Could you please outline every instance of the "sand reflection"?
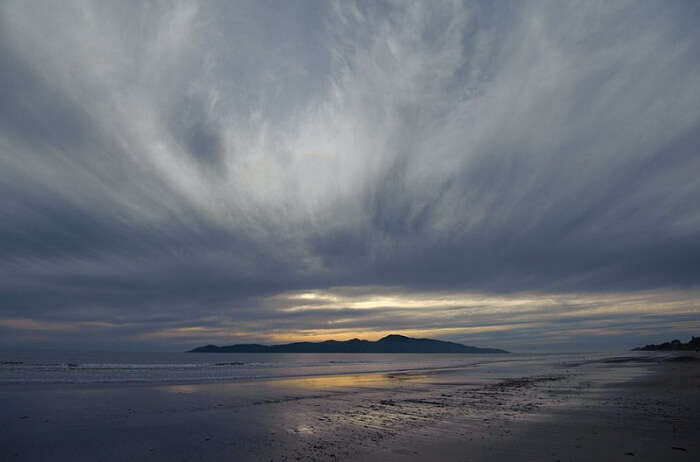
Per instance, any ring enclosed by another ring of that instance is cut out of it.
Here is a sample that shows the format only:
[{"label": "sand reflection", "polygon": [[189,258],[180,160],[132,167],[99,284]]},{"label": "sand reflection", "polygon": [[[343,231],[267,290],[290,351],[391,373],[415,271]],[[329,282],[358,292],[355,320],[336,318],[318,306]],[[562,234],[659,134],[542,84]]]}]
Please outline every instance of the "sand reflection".
[{"label": "sand reflection", "polygon": [[273,384],[287,387],[309,389],[325,389],[355,387],[391,387],[403,382],[422,382],[428,380],[428,374],[422,373],[394,373],[390,374],[382,373],[371,373],[369,374],[346,374],[325,376],[303,377],[299,377],[279,379],[275,380]]},{"label": "sand reflection", "polygon": [[201,390],[201,386],[197,385],[169,385],[171,386],[161,387],[161,388],[167,391],[172,393],[183,394],[192,394],[197,392]]}]

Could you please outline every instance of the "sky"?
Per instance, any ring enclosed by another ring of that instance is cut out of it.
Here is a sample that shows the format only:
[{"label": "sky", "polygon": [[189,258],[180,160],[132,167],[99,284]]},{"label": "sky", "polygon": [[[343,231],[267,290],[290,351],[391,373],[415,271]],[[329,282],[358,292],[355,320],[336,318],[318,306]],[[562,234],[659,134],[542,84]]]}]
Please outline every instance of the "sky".
[{"label": "sky", "polygon": [[0,10],[0,348],[72,348],[179,351],[196,345],[362,338],[375,340],[390,332],[521,351],[595,350],[630,347],[700,334],[700,3],[693,1],[200,1],[91,1],[33,2],[4,0]]}]

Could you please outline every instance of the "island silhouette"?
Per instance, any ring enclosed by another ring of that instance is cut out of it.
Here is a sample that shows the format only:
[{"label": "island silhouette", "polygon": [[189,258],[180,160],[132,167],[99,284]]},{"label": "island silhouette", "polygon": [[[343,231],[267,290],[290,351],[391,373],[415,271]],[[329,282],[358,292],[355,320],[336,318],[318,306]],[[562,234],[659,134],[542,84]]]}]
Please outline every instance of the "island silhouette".
[{"label": "island silhouette", "polygon": [[392,334],[375,341],[362,340],[357,338],[345,341],[330,340],[319,342],[301,342],[273,345],[251,344],[238,344],[226,346],[207,345],[195,348],[189,351],[197,353],[308,353],[509,353],[505,350],[494,348],[481,348],[452,342],[423,338],[412,338],[401,335]]}]

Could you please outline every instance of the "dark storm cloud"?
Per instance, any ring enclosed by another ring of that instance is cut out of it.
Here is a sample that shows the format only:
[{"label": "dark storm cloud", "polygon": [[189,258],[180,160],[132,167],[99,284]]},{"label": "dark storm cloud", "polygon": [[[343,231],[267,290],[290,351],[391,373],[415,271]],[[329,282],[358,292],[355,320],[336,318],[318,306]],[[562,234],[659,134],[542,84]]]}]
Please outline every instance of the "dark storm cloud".
[{"label": "dark storm cloud", "polygon": [[[617,2],[601,4],[566,2],[323,3],[285,2],[67,3],[38,7],[21,2],[4,2],[0,22],[0,311],[7,332],[60,332],[48,324],[105,330],[115,340],[199,327],[238,326],[243,337],[266,332],[342,325],[359,330],[501,324],[503,312],[436,318],[434,312],[376,305],[372,311],[331,309],[285,311],[285,294],[306,290],[352,290],[376,295],[385,290],[408,297],[429,293],[579,293],[693,290],[700,279],[700,155],[700,27],[700,8],[692,2]],[[510,320],[553,335],[570,305],[558,304],[544,328],[531,320]],[[697,306],[661,319],[649,318],[639,325],[697,322]],[[602,323],[618,319],[609,313],[577,322]]]}]

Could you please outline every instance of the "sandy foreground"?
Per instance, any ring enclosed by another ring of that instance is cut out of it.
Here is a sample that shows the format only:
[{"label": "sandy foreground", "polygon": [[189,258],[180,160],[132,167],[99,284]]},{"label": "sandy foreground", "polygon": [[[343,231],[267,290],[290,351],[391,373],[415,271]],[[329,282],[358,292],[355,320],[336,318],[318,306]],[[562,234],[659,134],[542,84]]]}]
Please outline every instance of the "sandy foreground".
[{"label": "sandy foreground", "polygon": [[678,355],[654,354],[554,365],[546,374],[512,377],[474,378],[466,371],[430,371],[409,373],[348,375],[208,384],[94,386],[54,385],[0,387],[0,460],[44,461],[81,460],[99,461],[144,460],[192,461],[407,460],[628,461],[691,461],[700,459],[700,359],[695,353]]}]

